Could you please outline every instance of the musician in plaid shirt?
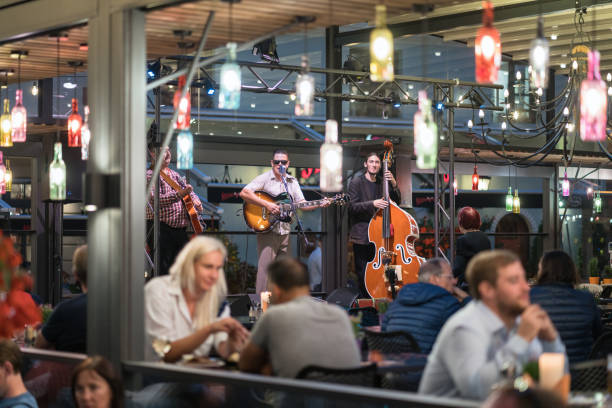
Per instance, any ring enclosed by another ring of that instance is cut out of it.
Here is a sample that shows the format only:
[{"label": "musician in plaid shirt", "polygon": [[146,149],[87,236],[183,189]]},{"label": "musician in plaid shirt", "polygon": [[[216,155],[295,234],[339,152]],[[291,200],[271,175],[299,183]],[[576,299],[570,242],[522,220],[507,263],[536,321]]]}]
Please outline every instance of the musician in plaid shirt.
[{"label": "musician in plaid shirt", "polygon": [[[187,228],[190,224],[189,216],[181,198],[187,194],[189,194],[197,212],[201,213],[203,209],[200,199],[193,191],[192,185],[186,183],[185,179],[168,167],[171,160],[170,150],[166,147],[161,170],[182,187],[179,191],[174,190],[162,177],[159,178],[160,184],[159,188],[160,224],[160,264],[158,270],[160,275],[168,274],[170,266],[174,263],[175,257],[189,240]],[[149,202],[152,206],[146,205],[147,231],[151,230],[153,223],[153,209],[154,191],[149,195]],[[155,150],[149,145],[149,154],[151,158],[151,163],[155,163]],[[146,239],[150,249],[154,248],[153,239],[153,233]],[[146,175],[148,184],[152,175],[152,169],[148,169]]]}]

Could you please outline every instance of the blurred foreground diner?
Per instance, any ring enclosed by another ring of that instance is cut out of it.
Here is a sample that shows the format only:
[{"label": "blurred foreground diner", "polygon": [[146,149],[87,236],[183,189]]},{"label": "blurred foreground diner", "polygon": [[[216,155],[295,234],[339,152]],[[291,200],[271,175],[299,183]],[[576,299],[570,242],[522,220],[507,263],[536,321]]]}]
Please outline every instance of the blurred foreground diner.
[{"label": "blurred foreground diner", "polygon": [[56,306],[49,318],[36,337],[35,348],[52,349],[71,352],[86,353],[87,339],[87,293],[88,289],[87,282],[87,265],[88,259],[87,245],[82,245],[75,250],[72,260],[72,271],[76,280],[80,285],[83,293],[71,299],[65,300]]},{"label": "blurred foreground diner", "polygon": [[124,393],[122,381],[116,373],[111,363],[107,360],[100,356],[88,357],[74,369],[71,382],[72,390],[72,395],[77,408],[124,408]]},{"label": "blurred foreground diner", "polygon": [[[236,320],[230,317],[230,309],[225,299],[227,292],[226,282],[223,269],[227,253],[225,247],[219,240],[208,237],[198,236],[191,240],[180,252],[171,268],[169,275],[152,279],[145,287],[145,328],[147,336],[146,358],[155,361],[161,354],[166,362],[178,361],[184,354],[193,354],[197,356],[207,356],[213,348],[221,357],[226,358],[232,353],[240,350],[248,338],[248,331]],[[154,342],[158,345],[166,343],[155,352],[152,346]]]},{"label": "blurred foreground diner", "polygon": [[504,249],[480,252],[469,263],[466,272],[466,277],[475,300],[451,317],[443,327],[430,354],[419,388],[419,393],[441,396],[484,400],[491,391],[492,387],[504,379],[504,372],[510,368],[520,373],[524,365],[544,352],[565,353],[565,349],[557,332],[547,313],[538,305],[530,304],[528,286],[520,259],[513,253]]},{"label": "blurred foreground diner", "polygon": [[420,265],[418,278],[419,282],[403,286],[385,314],[382,323],[382,331],[402,331],[410,333],[417,342],[422,353],[429,354],[439,332],[446,321],[465,304],[471,299],[466,292],[456,287],[456,279],[453,275],[450,264],[442,258],[434,258]]},{"label": "blurred foreground diner", "polygon": [[360,365],[360,355],[347,313],[341,308],[310,298],[308,271],[304,264],[291,258],[282,258],[270,264],[268,271],[268,279],[270,284],[272,304],[253,329],[250,341],[241,353],[239,368],[243,371],[275,375],[285,377],[295,377],[305,366],[314,365],[335,368],[352,368]]},{"label": "blurred foreground diner", "polygon": [[0,408],[38,408],[37,402],[31,393],[25,387],[21,374],[23,363],[23,357],[19,348],[13,341],[6,339],[0,339]]},{"label": "blurred foreground diner", "polygon": [[588,292],[575,289],[576,285],[581,281],[571,257],[563,251],[557,250],[545,253],[540,260],[537,278],[537,283],[530,291],[531,302],[540,305],[549,315],[554,325],[558,331],[565,346],[571,364],[587,360],[595,341],[603,332],[603,326],[600,312],[592,295]]}]

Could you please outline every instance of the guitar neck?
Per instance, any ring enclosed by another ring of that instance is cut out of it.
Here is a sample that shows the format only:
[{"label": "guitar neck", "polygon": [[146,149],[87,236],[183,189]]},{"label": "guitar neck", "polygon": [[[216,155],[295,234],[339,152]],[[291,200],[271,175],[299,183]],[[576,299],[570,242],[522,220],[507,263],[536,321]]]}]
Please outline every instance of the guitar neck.
[{"label": "guitar neck", "polygon": [[295,203],[295,207],[298,208],[308,207],[313,206],[319,206],[325,201],[321,200],[314,200],[312,201],[305,201],[297,203]]}]

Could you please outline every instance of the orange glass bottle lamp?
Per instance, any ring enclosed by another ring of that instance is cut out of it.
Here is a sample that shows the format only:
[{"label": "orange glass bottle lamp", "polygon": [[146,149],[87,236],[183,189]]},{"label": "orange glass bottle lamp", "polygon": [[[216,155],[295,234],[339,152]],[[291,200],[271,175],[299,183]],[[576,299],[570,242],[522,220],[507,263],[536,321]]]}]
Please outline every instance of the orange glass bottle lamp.
[{"label": "orange glass bottle lamp", "polygon": [[185,97],[181,98],[181,92],[185,86],[186,80],[185,76],[180,76],[179,78],[177,91],[175,93],[173,103],[175,110],[178,110],[178,114],[175,127],[177,129],[189,129],[190,125],[190,112],[191,108],[190,97],[190,93],[188,89]]},{"label": "orange glass bottle lamp", "polygon": [[479,176],[477,172],[477,167],[475,164],[474,168],[474,172],[472,176],[472,189],[473,191],[477,191],[478,190],[479,182]]},{"label": "orange glass bottle lamp", "polygon": [[82,119],[78,112],[78,102],[76,98],[72,98],[72,112],[68,119],[68,147],[81,147],[81,142]]},{"label": "orange glass bottle lamp", "polygon": [[500,36],[498,30],[493,25],[493,4],[489,1],[483,1],[483,26],[478,30],[475,42],[475,74],[477,83],[494,83],[497,79],[501,61],[501,49]]},{"label": "orange glass bottle lamp", "polygon": [[11,116],[9,108],[9,99],[4,99],[4,108],[3,113],[0,117],[0,146],[4,147],[8,147],[13,146],[11,131]]}]

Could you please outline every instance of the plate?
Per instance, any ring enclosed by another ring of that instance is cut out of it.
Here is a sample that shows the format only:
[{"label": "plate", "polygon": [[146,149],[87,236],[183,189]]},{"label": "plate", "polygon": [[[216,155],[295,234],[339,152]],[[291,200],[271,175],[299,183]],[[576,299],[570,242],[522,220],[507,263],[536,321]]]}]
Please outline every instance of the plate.
[{"label": "plate", "polygon": [[227,364],[222,360],[218,359],[214,359],[206,357],[192,357],[194,358],[187,359],[181,363],[183,365],[187,367],[196,368],[217,368],[225,366]]}]

